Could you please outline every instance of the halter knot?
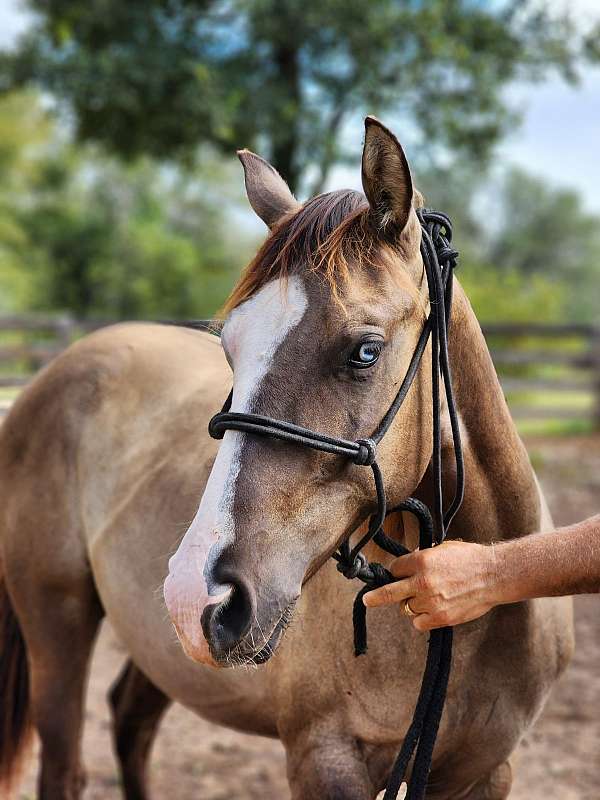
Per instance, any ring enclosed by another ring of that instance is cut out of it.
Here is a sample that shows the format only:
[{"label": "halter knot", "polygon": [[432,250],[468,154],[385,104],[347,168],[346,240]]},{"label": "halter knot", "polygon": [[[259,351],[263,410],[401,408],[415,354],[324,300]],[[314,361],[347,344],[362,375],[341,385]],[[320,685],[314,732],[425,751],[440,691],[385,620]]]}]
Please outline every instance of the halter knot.
[{"label": "halter knot", "polygon": [[376,461],[376,443],[373,439],[365,438],[363,439],[359,439],[355,442],[358,446],[358,450],[352,461],[357,465],[362,466],[370,466]]},{"label": "halter knot", "polygon": [[351,580],[357,578],[369,565],[366,558],[362,553],[358,553],[352,562],[348,563],[347,561],[339,561],[337,564],[338,571],[346,578]]},{"label": "halter knot", "polygon": [[[457,259],[459,255],[458,251],[454,249],[448,245],[444,246],[440,246],[438,252],[440,260],[453,262]],[[455,266],[452,262],[450,266]]]}]

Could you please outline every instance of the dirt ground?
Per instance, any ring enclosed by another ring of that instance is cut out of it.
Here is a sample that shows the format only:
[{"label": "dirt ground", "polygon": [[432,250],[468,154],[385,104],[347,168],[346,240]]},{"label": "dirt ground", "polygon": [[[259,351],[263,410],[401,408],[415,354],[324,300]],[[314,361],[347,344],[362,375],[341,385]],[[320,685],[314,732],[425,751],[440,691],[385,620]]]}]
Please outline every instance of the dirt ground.
[{"label": "dirt ground", "polygon": [[[600,793],[600,596],[584,596],[576,599],[577,648],[575,657],[567,673],[555,690],[543,714],[532,731],[522,743],[512,800],[599,800]],[[202,721],[181,707],[174,707],[169,712],[161,728],[152,759],[153,796],[158,799],[181,800],[284,800],[289,797],[285,776],[284,753],[278,742],[238,734]],[[600,437],[527,441],[529,450],[548,497],[556,523],[565,524],[598,512],[600,508]],[[102,632],[94,659],[86,718],[84,756],[88,772],[88,787],[85,795],[88,800],[112,800],[120,797],[118,778],[111,750],[109,722],[105,696],[110,683],[117,674],[124,657],[109,629]],[[19,798],[33,798],[37,758],[32,758]]]}]

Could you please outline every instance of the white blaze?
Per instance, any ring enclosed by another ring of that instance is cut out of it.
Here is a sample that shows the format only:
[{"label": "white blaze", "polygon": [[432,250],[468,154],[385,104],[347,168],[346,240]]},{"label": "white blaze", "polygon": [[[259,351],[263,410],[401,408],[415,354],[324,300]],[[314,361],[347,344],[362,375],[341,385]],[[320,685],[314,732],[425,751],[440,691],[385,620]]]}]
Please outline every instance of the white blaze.
[{"label": "white blaze", "polygon": [[[164,587],[165,601],[183,647],[187,654],[196,660],[213,663],[201,628],[200,619],[202,612],[207,605],[221,602],[228,595],[229,587],[224,586],[210,594],[204,575],[207,559],[215,557],[234,537],[233,507],[244,433],[227,430],[222,441],[197,512],[177,551],[169,563],[169,574]],[[298,276],[293,276],[284,281],[280,279],[270,282],[255,295],[232,312],[223,329],[222,338],[235,370],[231,411],[252,412],[252,402],[270,369],[275,352],[290,331],[300,323],[308,304],[303,284]]]}]

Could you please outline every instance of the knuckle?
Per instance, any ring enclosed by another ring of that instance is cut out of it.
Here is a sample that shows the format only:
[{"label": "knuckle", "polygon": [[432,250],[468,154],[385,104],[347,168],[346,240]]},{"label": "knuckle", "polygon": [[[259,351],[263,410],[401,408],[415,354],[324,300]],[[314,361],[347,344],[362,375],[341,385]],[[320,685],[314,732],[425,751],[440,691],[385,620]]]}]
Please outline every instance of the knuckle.
[{"label": "knuckle", "polygon": [[395,577],[399,577],[402,575],[406,562],[401,559],[406,559],[406,556],[401,556],[393,561],[390,567],[390,571]]},{"label": "knuckle", "polygon": [[439,597],[435,597],[430,600],[429,605],[432,613],[435,613],[438,617],[443,611],[443,602]]},{"label": "knuckle", "polygon": [[431,590],[432,586],[432,582],[430,573],[426,569],[422,569],[416,577],[417,587],[419,591],[427,593]]},{"label": "knuckle", "polygon": [[438,626],[443,627],[448,625],[450,621],[450,613],[446,610],[440,610],[436,615],[436,622]]},{"label": "knuckle", "polygon": [[385,603],[389,604],[394,601],[394,594],[393,584],[386,584],[382,589],[382,598]]},{"label": "knuckle", "polygon": [[413,621],[413,626],[414,624],[415,629],[421,632],[428,630],[428,624],[425,615],[420,615],[415,617]]},{"label": "knuckle", "polygon": [[425,568],[427,559],[426,560],[425,551],[418,550],[411,553],[414,560],[414,565],[417,569],[422,570]]}]

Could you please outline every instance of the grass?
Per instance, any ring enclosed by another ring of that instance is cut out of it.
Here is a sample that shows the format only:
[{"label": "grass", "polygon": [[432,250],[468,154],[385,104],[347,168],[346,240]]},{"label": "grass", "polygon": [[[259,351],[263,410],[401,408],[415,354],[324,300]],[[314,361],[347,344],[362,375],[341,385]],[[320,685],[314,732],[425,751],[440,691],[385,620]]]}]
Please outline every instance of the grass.
[{"label": "grass", "polygon": [[532,390],[531,391],[507,392],[506,396],[509,405],[528,406],[543,409],[571,409],[585,413],[592,411],[594,406],[594,396],[591,392],[583,390],[564,391]]},{"label": "grass", "polygon": [[22,387],[0,387],[0,403],[5,404],[12,403],[17,397],[20,392]]},{"label": "grass", "polygon": [[581,418],[583,419],[529,419],[517,420],[516,425],[517,429],[522,436],[557,436],[589,435],[594,432],[595,428],[591,419]]}]

